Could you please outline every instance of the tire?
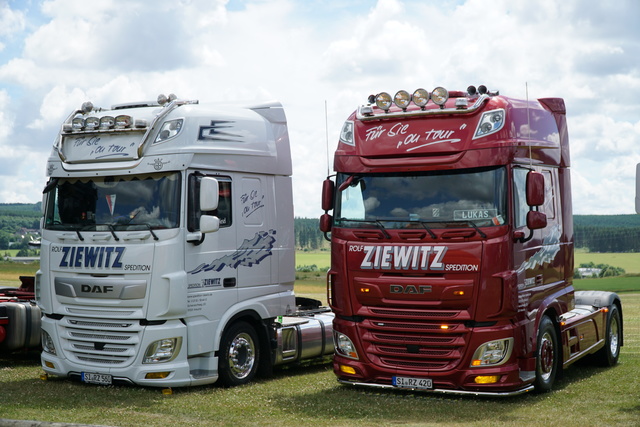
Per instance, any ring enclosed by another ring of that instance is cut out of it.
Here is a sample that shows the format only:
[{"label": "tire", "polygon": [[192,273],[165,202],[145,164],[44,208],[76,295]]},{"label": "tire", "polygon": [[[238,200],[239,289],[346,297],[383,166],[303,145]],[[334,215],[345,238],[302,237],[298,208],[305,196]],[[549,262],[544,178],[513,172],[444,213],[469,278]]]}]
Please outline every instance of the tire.
[{"label": "tire", "polygon": [[232,387],[249,383],[255,376],[258,368],[260,357],[259,341],[256,333],[253,327],[245,322],[239,322],[230,326],[223,335],[220,348],[219,369],[219,380],[225,386]]},{"label": "tire", "polygon": [[537,393],[547,392],[551,390],[555,381],[559,367],[560,348],[558,344],[558,339],[556,330],[551,320],[547,316],[543,316],[538,329],[536,355],[536,366],[534,386]]},{"label": "tire", "polygon": [[603,348],[599,350],[594,355],[595,360],[599,365],[609,367],[616,365],[618,361],[620,353],[620,349],[622,341],[622,321],[620,311],[616,304],[612,304],[607,315],[606,326],[605,344]]}]

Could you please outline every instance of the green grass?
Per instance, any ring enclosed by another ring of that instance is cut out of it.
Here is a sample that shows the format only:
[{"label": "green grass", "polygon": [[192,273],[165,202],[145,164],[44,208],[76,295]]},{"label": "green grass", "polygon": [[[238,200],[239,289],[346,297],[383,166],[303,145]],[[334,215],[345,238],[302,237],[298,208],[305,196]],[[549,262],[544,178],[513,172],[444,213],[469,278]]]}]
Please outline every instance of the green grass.
[{"label": "green grass", "polygon": [[617,267],[623,268],[627,274],[640,274],[640,253],[591,253],[578,250],[574,255],[574,260],[576,268],[580,266],[580,264],[592,262],[596,264],[606,264]]},{"label": "green grass", "polygon": [[[0,418],[122,426],[319,426],[346,426],[351,427],[392,425],[415,426],[593,426],[598,425],[637,426],[640,414],[640,292],[622,292],[621,297],[623,303],[625,342],[618,365],[612,368],[600,368],[582,364],[570,367],[551,393],[540,395],[529,394],[513,398],[499,399],[451,397],[418,393],[349,388],[338,384],[330,366],[325,364],[276,371],[274,377],[258,381],[248,386],[226,389],[216,386],[175,389],[172,395],[163,395],[159,389],[118,386],[100,387],[54,378],[44,381],[39,379],[41,372],[37,353],[0,356]],[[296,293],[324,296],[325,274],[304,273],[296,284]],[[578,280],[575,287],[590,284],[611,288],[626,287],[624,278]]]},{"label": "green grass", "polygon": [[319,268],[326,268],[330,267],[330,251],[312,251],[308,252],[302,251],[296,251],[296,261],[295,259],[296,266],[308,266],[315,265]]}]

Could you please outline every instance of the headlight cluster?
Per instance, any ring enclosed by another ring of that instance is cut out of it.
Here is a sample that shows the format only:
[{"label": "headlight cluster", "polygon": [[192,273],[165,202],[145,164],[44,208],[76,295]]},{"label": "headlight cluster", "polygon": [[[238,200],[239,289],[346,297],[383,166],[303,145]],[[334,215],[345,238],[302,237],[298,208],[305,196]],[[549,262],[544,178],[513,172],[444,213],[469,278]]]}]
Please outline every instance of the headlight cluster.
[{"label": "headlight cluster", "polygon": [[346,335],[336,331],[334,331],[334,344],[336,352],[341,355],[349,358],[357,360],[359,358],[355,346],[349,337]]},{"label": "headlight cluster", "polygon": [[144,364],[167,362],[171,361],[176,358],[179,353],[182,342],[182,337],[175,337],[156,341],[150,344],[147,349],[143,361]]},{"label": "headlight cluster", "polygon": [[399,108],[405,111],[411,102],[412,102],[423,110],[430,100],[433,101],[435,105],[443,106],[449,98],[449,93],[444,87],[436,87],[431,93],[422,88],[416,90],[411,94],[404,90],[397,91],[393,99],[388,92],[382,92],[377,95],[371,95],[369,98],[369,103],[374,104],[379,108],[387,112],[394,103]]},{"label": "headlight cluster", "polygon": [[472,358],[471,367],[477,367],[496,366],[501,365],[507,362],[512,352],[514,338],[506,338],[487,342],[479,346],[476,350]]}]

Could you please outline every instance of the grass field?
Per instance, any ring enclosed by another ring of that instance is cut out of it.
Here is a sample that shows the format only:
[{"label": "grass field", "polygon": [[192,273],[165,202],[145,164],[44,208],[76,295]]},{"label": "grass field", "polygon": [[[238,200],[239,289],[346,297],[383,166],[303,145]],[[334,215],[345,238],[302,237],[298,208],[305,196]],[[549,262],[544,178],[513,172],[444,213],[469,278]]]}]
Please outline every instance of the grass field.
[{"label": "grass field", "polygon": [[[351,427],[391,425],[416,426],[601,426],[638,426],[640,418],[640,288],[635,292],[622,292],[625,335],[625,342],[618,365],[612,368],[599,368],[584,364],[570,367],[551,393],[540,395],[529,394],[512,398],[500,399],[451,397],[408,392],[382,391],[350,388],[338,384],[330,366],[326,364],[276,371],[273,378],[261,380],[247,386],[229,389],[213,386],[175,389],[173,395],[163,395],[159,389],[112,386],[108,387],[92,386],[60,379],[41,380],[38,354],[22,354],[0,357],[0,418],[122,426],[347,426]],[[296,293],[324,296],[324,274],[304,273],[296,283]],[[626,287],[621,278],[581,281],[575,285],[587,282],[607,288]]]}]

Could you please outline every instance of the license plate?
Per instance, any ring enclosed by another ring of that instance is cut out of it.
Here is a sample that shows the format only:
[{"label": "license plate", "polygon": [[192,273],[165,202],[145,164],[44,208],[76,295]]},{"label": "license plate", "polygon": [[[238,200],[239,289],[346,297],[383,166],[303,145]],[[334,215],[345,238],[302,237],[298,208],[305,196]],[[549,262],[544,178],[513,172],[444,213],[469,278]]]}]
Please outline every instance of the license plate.
[{"label": "license plate", "polygon": [[92,373],[83,372],[81,375],[82,382],[94,384],[105,385],[112,385],[112,376],[108,374],[104,374]]},{"label": "license plate", "polygon": [[396,377],[392,377],[393,385],[400,388],[421,389],[432,389],[433,387],[432,379],[419,378],[405,377]]}]

